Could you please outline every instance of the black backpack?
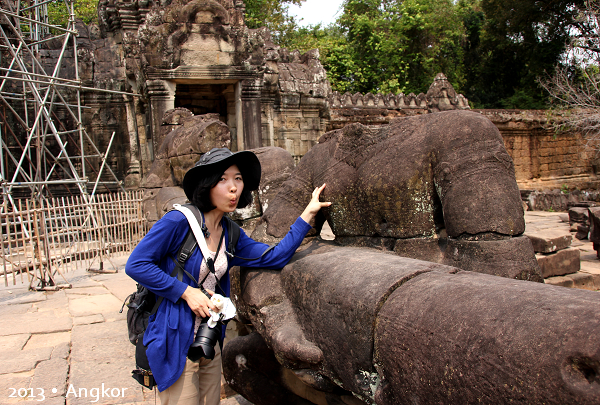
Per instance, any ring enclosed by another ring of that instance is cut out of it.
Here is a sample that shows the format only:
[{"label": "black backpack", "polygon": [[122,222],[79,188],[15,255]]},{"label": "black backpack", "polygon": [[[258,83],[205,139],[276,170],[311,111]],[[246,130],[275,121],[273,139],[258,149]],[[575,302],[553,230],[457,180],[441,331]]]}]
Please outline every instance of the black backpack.
[{"label": "black backpack", "polygon": [[[122,313],[124,306],[128,306],[127,315],[127,323],[130,342],[136,346],[136,369],[132,371],[132,377],[145,387],[152,389],[156,384],[150,368],[146,354],[146,348],[143,344],[143,336],[148,325],[148,318],[155,313],[162,302],[164,297],[158,297],[152,292],[138,283],[137,290],[126,298],[120,311]],[[193,281],[195,279],[184,269],[184,264],[197,247],[197,242],[190,228],[182,245],[178,251],[176,265],[170,276],[177,277],[181,280],[185,272]],[[229,218],[225,216],[228,233],[228,243],[226,251],[229,256],[233,258],[240,233],[240,227]],[[202,227],[204,227],[200,211],[194,206],[189,203],[186,207],[192,210]]]}]

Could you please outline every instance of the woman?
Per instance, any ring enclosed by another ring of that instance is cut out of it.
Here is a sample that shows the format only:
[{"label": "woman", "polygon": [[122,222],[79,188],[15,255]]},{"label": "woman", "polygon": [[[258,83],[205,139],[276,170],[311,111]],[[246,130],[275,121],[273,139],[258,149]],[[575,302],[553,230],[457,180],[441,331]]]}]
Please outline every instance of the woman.
[{"label": "woman", "polygon": [[[165,298],[154,315],[150,318],[143,342],[147,349],[147,355],[159,392],[162,405],[185,404],[218,404],[220,399],[221,364],[220,347],[216,344],[214,360],[203,359],[192,361],[186,357],[202,318],[209,316],[209,309],[216,309],[211,301],[186,274],[181,281],[171,275],[175,265],[173,261],[189,230],[188,221],[182,213],[174,210],[169,212],[155,224],[131,254],[126,266],[126,274],[156,294]],[[214,275],[210,272],[200,249],[196,249],[185,264],[185,269],[212,295],[218,283],[221,291],[228,297],[230,292],[229,267],[239,265],[279,270],[287,264],[311,227],[309,223],[321,208],[332,204],[318,201],[325,184],[313,191],[311,200],[304,211],[278,245],[261,257],[269,246],[252,240],[242,230],[235,250],[237,257],[229,259],[225,253],[228,237],[224,215],[251,203],[251,191],[258,188],[260,180],[260,162],[252,152],[245,151],[234,153],[224,148],[216,148],[204,154],[198,163],[185,174],[183,187],[189,201],[196,205],[202,213],[206,227],[204,231],[206,242],[214,262]],[[260,258],[253,261],[246,261],[241,258]]]}]

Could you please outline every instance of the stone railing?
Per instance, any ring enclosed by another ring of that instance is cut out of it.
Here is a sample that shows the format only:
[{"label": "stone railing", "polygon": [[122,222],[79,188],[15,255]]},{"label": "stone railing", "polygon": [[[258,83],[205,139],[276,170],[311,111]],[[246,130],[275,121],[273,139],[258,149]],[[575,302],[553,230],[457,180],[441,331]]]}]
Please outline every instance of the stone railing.
[{"label": "stone railing", "polygon": [[429,97],[423,93],[416,95],[413,93],[406,95],[402,94],[374,94],[370,93],[364,94],[358,93],[352,94],[348,92],[341,94],[335,90],[329,98],[330,108],[374,108],[400,110],[401,109],[426,109],[437,108],[438,110],[457,109],[469,109],[468,100],[461,94],[457,95],[453,101],[447,97]]},{"label": "stone railing", "polygon": [[348,92],[341,94],[337,91],[332,93],[329,99],[330,108],[334,109],[347,108],[373,108],[393,110],[412,109],[422,109],[431,112],[459,109],[470,109],[467,99],[461,94],[457,94],[452,86],[443,73],[439,73],[434,80],[426,94],[421,93],[417,95],[413,93],[406,95],[402,93],[398,94],[383,94],[379,93],[375,94],[370,93],[362,94],[360,93],[352,94]]},{"label": "stone railing", "polygon": [[365,125],[383,125],[388,124],[390,120],[397,117],[406,116],[458,109],[470,109],[468,101],[462,94],[457,94],[443,73],[439,73],[436,77],[426,94],[384,94],[360,93],[352,94],[348,92],[342,94],[336,91],[329,96],[330,119],[327,130],[339,129],[350,123],[359,122]]}]

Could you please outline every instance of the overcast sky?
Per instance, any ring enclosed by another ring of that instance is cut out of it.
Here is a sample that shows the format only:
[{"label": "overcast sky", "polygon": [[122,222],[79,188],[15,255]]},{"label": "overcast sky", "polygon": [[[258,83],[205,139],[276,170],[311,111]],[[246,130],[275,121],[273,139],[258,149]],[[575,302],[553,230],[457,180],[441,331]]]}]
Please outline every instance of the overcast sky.
[{"label": "overcast sky", "polygon": [[326,26],[335,21],[335,20],[340,14],[340,8],[344,0],[306,0],[300,7],[293,5],[289,5],[289,14],[295,17],[301,26],[314,25],[320,23],[324,26]]}]

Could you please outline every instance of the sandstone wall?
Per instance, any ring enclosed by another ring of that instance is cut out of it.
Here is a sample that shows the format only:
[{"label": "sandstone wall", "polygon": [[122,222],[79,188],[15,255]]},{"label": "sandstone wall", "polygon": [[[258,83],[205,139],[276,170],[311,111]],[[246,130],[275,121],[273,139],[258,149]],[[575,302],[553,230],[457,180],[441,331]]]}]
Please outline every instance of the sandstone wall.
[{"label": "sandstone wall", "polygon": [[[491,120],[501,132],[506,148],[514,163],[517,182],[520,189],[524,190],[572,192],[576,190],[596,189],[600,183],[597,173],[599,160],[594,149],[587,146],[587,142],[581,134],[573,132],[555,132],[549,125],[546,111],[512,110],[475,110]],[[435,112],[446,109],[466,109],[469,105],[462,95],[444,98],[440,93],[431,90],[426,94],[393,95],[369,94],[341,94],[334,92],[330,98],[330,119],[326,130],[338,129],[352,123],[376,126],[388,124],[393,119]],[[436,78],[441,83],[446,78]]]},{"label": "sandstone wall", "polygon": [[551,190],[560,189],[564,192],[579,189],[594,189],[598,187],[599,180],[596,174],[597,161],[594,150],[586,146],[586,141],[580,133],[572,132],[556,132],[548,126],[546,111],[494,110],[477,110],[492,121],[499,129],[503,137],[506,149],[512,158],[515,165],[516,178],[520,189],[525,190]]}]

